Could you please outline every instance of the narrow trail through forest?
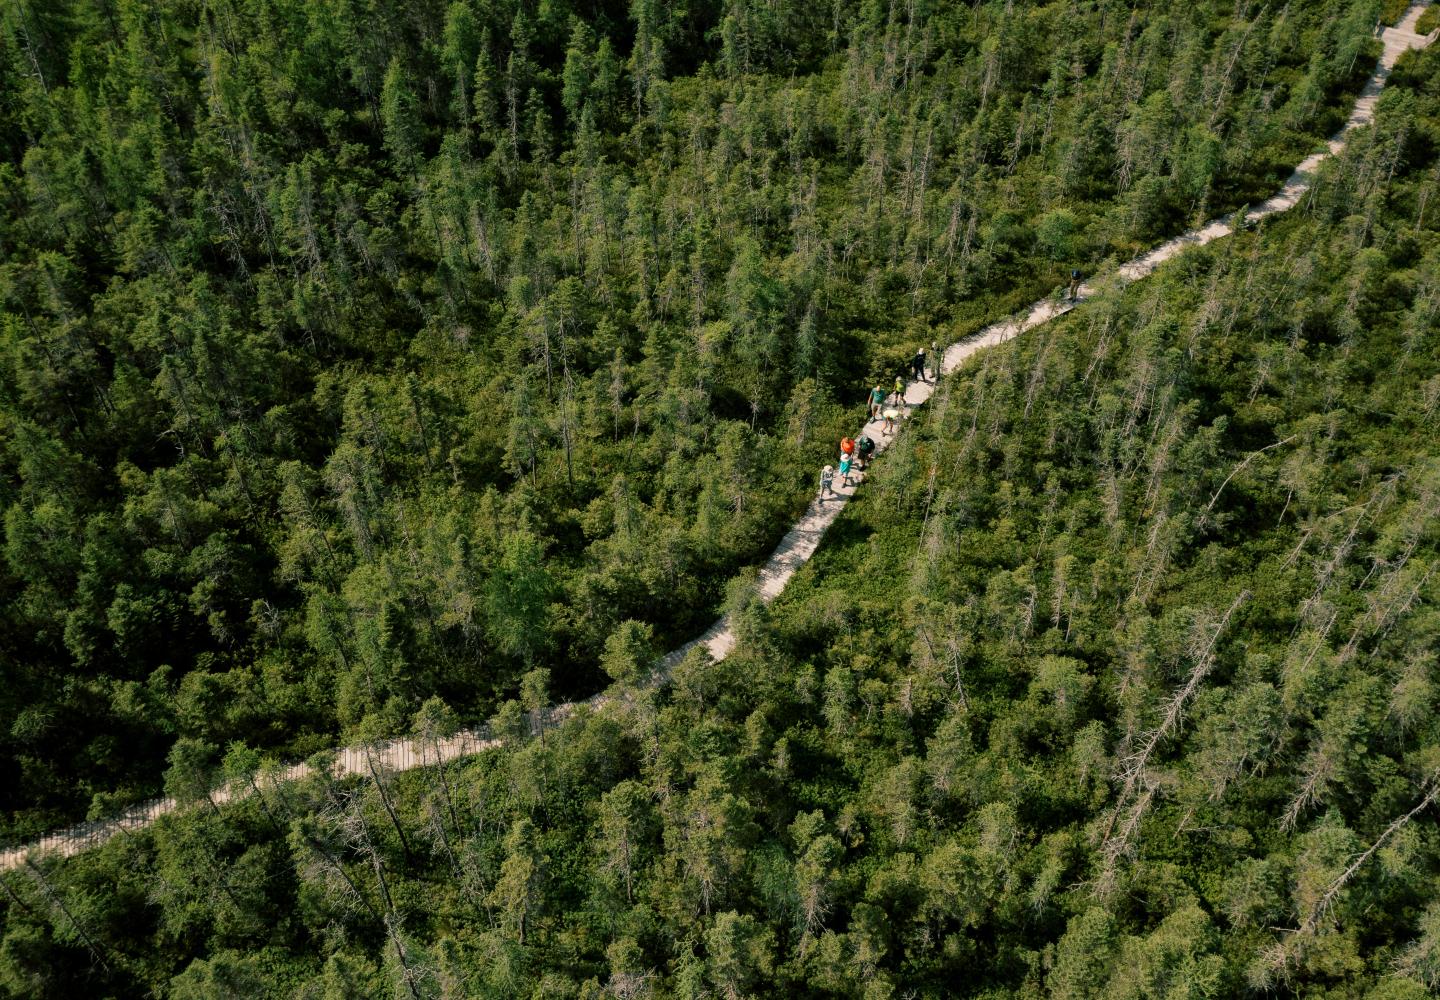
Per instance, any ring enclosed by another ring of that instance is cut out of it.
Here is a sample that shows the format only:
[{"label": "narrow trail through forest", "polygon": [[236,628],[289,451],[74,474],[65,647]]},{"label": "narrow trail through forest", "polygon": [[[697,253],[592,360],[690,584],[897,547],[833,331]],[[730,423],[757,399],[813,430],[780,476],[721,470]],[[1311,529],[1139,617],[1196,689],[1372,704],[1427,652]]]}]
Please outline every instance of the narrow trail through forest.
[{"label": "narrow trail through forest", "polygon": [[[1276,195],[1245,212],[1246,223],[1285,211],[1296,205],[1313,183],[1315,172],[1325,158],[1342,150],[1352,130],[1370,123],[1387,78],[1402,53],[1434,42],[1440,29],[1421,37],[1414,28],[1428,3],[1421,1],[1410,6],[1396,27],[1381,30],[1382,54],[1343,127],[1328,141],[1327,148],[1304,159]],[[400,739],[336,749],[333,770],[338,777],[361,776],[384,770],[399,771],[440,763],[500,746],[504,740],[493,738],[484,726],[436,740]],[[835,498],[813,500],[802,517],[786,534],[760,571],[757,588],[762,601],[771,602],[817,550],[821,537],[855,493],[863,474],[851,486],[837,485]],[[184,806],[171,797],[139,804],[116,818],[68,827],[32,843],[0,852],[0,872],[29,864],[31,853],[71,856],[130,831],[139,829]],[[1019,316],[998,322],[944,349],[941,372],[950,374],[977,352],[1002,343],[1071,310],[1075,306],[1059,299],[1044,299]],[[1189,247],[1203,245],[1232,232],[1237,222],[1232,212],[1170,240],[1118,268],[1109,279],[1124,284],[1142,278]],[[728,614],[720,618],[702,635],[663,657],[651,679],[661,685],[671,669],[696,646],[704,646],[714,659],[724,659],[736,642]],[[939,379],[907,383],[899,432],[905,418],[933,395]],[[603,693],[586,700],[558,705],[545,714],[544,725],[561,721],[582,708],[600,708],[615,696]],[[298,780],[312,772],[309,764],[301,763],[261,775],[257,780],[266,784]],[[209,798],[217,806],[252,792],[252,782],[234,781],[215,790]],[[884,434],[882,420],[871,420],[860,431],[876,441],[876,457],[894,441],[896,434]],[[1096,290],[1087,283],[1079,289],[1082,301]]]}]

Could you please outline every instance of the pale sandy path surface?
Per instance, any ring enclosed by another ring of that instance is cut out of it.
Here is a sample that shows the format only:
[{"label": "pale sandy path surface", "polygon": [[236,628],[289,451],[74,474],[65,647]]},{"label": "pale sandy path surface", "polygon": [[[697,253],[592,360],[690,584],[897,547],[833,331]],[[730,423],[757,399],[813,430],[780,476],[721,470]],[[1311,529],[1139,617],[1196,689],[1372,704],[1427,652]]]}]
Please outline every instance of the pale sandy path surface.
[{"label": "pale sandy path surface", "polygon": [[[1396,27],[1382,30],[1383,52],[1344,126],[1323,149],[1302,161],[1277,195],[1245,212],[1247,223],[1294,207],[1311,185],[1321,161],[1342,149],[1352,130],[1371,123],[1382,87],[1402,52],[1426,46],[1440,34],[1440,29],[1424,37],[1414,31],[1426,3],[1412,4]],[[374,770],[399,771],[455,759],[499,746],[502,742],[480,727],[431,744],[405,739],[337,750],[333,771],[338,777],[368,775]],[[803,516],[784,537],[758,574],[758,591],[762,601],[772,601],[815,552],[824,533],[853,496],[863,474],[847,487],[836,476],[836,497],[812,501]],[[117,818],[67,828],[27,845],[0,852],[0,872],[21,867],[32,853],[71,856],[128,831],[139,829],[182,807],[174,799],[165,798],[138,805]],[[953,372],[975,353],[1012,338],[1072,309],[1073,305],[1054,299],[1038,301],[1025,314],[993,324],[971,337],[948,346],[943,354],[943,373]],[[1203,245],[1233,231],[1234,215],[1227,215],[1179,236],[1120,267],[1114,275],[1123,283],[1141,279],[1189,247]],[[661,659],[655,678],[657,683],[696,646],[704,646],[713,659],[724,659],[736,644],[728,615],[715,622],[705,633]],[[906,416],[930,398],[937,386],[932,380],[907,383],[904,396]],[[602,693],[585,701],[555,706],[546,722],[559,722],[582,708],[600,708],[612,697]],[[306,777],[312,768],[301,762],[261,779],[265,782],[291,781]],[[877,442],[877,458],[895,439],[881,432],[882,421],[870,421],[860,430]],[[223,786],[211,795],[217,806],[248,793],[248,785]],[[1082,299],[1095,291],[1089,284],[1081,286]]]}]

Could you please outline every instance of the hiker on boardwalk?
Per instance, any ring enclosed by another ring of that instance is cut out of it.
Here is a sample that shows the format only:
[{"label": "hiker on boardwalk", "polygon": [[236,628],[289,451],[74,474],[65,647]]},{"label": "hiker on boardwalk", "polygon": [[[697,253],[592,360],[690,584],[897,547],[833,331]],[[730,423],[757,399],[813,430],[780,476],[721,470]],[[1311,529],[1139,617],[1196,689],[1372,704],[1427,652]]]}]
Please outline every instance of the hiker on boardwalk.
[{"label": "hiker on boardwalk", "polygon": [[852,454],[842,453],[839,459],[839,473],[842,479],[844,486],[849,487],[853,486],[851,479],[851,473],[853,458]]},{"label": "hiker on boardwalk", "polygon": [[1081,272],[1077,269],[1072,269],[1071,273],[1068,296],[1068,301],[1074,303],[1078,301],[1081,281]]},{"label": "hiker on boardwalk", "polygon": [[871,420],[879,418],[880,411],[885,401],[885,393],[879,384],[876,384],[871,391],[869,399],[869,415]]},{"label": "hiker on boardwalk", "polygon": [[856,456],[859,469],[863,470],[868,468],[869,462],[875,451],[876,447],[874,440],[867,435],[863,435],[856,441]]},{"label": "hiker on boardwalk", "polygon": [[887,434],[893,434],[895,427],[895,421],[900,415],[900,411],[893,407],[883,410],[884,424],[881,432]]},{"label": "hiker on boardwalk", "polygon": [[911,362],[912,376],[917,381],[926,381],[926,355],[923,347],[918,349]]},{"label": "hiker on boardwalk", "polygon": [[848,436],[843,438],[840,444],[840,451],[842,457],[854,455],[856,447],[856,440]]},{"label": "hiker on boardwalk", "polygon": [[932,380],[937,382],[942,373],[943,354],[941,353],[938,345],[938,341],[933,341],[931,347],[930,356],[932,371]]},{"label": "hiker on boardwalk", "polygon": [[822,470],[820,477],[820,489],[819,502],[824,503],[829,497],[837,495],[833,487],[833,482],[835,470],[832,466],[827,464]]},{"label": "hiker on boardwalk", "polygon": [[895,379],[894,390],[895,401],[896,405],[904,405],[905,385],[903,376],[897,375]]}]

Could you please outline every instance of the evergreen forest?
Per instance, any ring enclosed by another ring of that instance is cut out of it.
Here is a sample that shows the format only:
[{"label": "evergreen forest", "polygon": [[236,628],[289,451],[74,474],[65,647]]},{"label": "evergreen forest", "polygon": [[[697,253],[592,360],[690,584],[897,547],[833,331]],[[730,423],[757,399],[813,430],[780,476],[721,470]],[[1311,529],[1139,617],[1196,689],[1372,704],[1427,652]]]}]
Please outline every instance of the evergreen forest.
[{"label": "evergreen forest", "polygon": [[[1162,997],[1285,996],[1419,1000],[1440,987],[1440,45],[1402,56],[1377,105],[1296,208],[1187,253],[1128,287],[1105,275],[1168,236],[1271,195],[1347,118],[1400,6],[1350,0],[1238,2],[653,0],[5,0],[0,28],[0,838],[13,844],[165,791],[189,807],[67,860],[38,857],[0,875],[0,997],[349,998]],[[942,379],[778,600],[760,600],[753,571],[815,495],[816,473],[917,349],[953,342],[1064,286],[1073,268],[1098,278],[1086,302]],[[436,767],[334,778],[329,748],[406,734],[431,742],[485,719],[506,745]],[[656,686],[648,669],[727,610],[740,640],[723,661],[693,650]],[[610,688],[607,702],[551,720],[545,708]],[[223,776],[253,791],[223,805],[210,794]],[[273,781],[281,762],[316,765],[302,782]]]}]

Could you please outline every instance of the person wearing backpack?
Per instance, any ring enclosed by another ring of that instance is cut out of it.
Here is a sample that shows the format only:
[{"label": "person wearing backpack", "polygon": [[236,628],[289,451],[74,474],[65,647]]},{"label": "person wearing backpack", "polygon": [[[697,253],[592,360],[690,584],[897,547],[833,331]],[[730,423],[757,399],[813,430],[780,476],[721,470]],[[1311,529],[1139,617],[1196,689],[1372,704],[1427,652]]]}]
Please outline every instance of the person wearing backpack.
[{"label": "person wearing backpack", "polygon": [[868,468],[869,462],[875,451],[876,446],[874,440],[867,435],[862,435],[856,442],[856,454],[858,462],[858,467],[862,470]]}]

